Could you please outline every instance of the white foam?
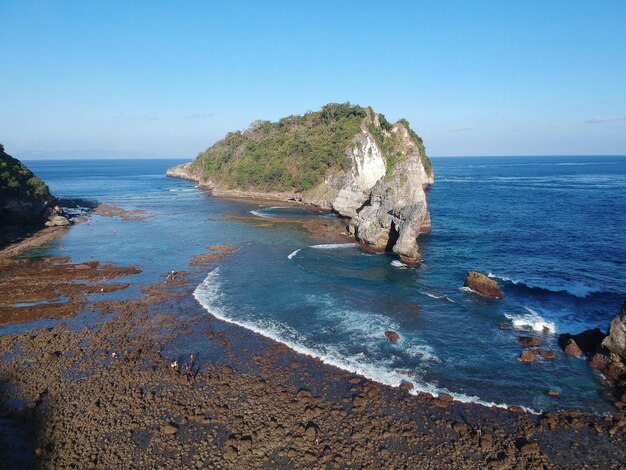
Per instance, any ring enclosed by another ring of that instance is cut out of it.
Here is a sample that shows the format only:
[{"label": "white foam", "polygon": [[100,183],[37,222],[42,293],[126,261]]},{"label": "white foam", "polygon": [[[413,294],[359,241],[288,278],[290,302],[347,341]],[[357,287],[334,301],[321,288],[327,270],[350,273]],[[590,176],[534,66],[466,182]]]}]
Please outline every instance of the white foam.
[{"label": "white foam", "polygon": [[338,244],[327,244],[311,245],[310,248],[318,249],[331,250],[338,249],[342,249],[354,247],[356,247],[359,245],[356,243],[342,243]]},{"label": "white foam", "polygon": [[452,303],[457,303],[457,302],[448,296],[443,294],[442,295],[438,295],[427,291],[421,290],[418,291],[418,292],[431,298],[439,300],[444,299]]},{"label": "white foam", "polygon": [[268,218],[271,217],[265,214],[260,211],[256,210],[251,210],[250,213],[258,217],[264,218]]},{"label": "white foam", "polygon": [[[360,354],[350,357],[345,357],[332,345],[325,345],[320,351],[306,346],[301,342],[307,338],[286,325],[267,320],[254,322],[236,320],[230,317],[219,304],[221,297],[218,267],[206,276],[205,280],[194,290],[194,297],[209,313],[222,321],[236,325],[278,342],[283,343],[298,353],[319,358],[324,363],[365,377],[376,382],[392,386],[398,386],[404,382],[411,382],[414,387],[409,393],[416,395],[420,392],[430,393],[435,397],[444,392],[450,395],[457,401],[465,403],[471,402],[489,407],[493,406],[505,409],[509,408],[509,404],[484,401],[476,396],[469,396],[465,394],[452,392],[445,388],[440,388],[425,382],[420,382],[415,378],[408,379],[404,373],[393,368],[390,361],[367,362],[367,354]],[[421,346],[413,350],[415,354],[426,354],[428,350]],[[540,413],[529,408],[522,407],[525,411],[536,414]],[[347,323],[354,320],[346,318]]]},{"label": "white foam", "polygon": [[511,321],[514,328],[522,330],[526,330],[529,328],[538,332],[549,332],[553,334],[556,332],[556,327],[555,323],[544,319],[538,312],[528,307],[524,307],[528,313],[526,314],[517,315],[505,313],[504,316]]},{"label": "white foam", "polygon": [[300,253],[301,249],[298,249],[292,252],[292,253],[288,255],[288,259],[290,259],[290,260],[294,258],[298,253],[299,251]]},{"label": "white foam", "polygon": [[494,279],[496,278],[506,282],[510,282],[517,285],[520,284],[520,281],[515,280],[506,276],[501,276],[490,272],[486,275],[490,278]]},{"label": "white foam", "polygon": [[392,266],[402,268],[407,268],[408,266],[400,261],[398,260],[392,260],[390,264]]},{"label": "white foam", "polygon": [[423,361],[435,362],[440,363],[441,361],[435,353],[433,348],[427,345],[417,344],[412,344],[406,347],[405,351],[409,356],[420,359]]},{"label": "white foam", "polygon": [[468,293],[478,294],[478,292],[477,292],[472,289],[468,287],[462,286],[463,287],[459,287],[459,291],[463,292]]},{"label": "white foam", "polygon": [[254,215],[258,217],[267,218],[271,218],[273,214],[268,214],[263,211],[282,209],[289,209],[289,207],[275,206],[272,207],[259,209],[257,210],[250,210],[249,212]]}]

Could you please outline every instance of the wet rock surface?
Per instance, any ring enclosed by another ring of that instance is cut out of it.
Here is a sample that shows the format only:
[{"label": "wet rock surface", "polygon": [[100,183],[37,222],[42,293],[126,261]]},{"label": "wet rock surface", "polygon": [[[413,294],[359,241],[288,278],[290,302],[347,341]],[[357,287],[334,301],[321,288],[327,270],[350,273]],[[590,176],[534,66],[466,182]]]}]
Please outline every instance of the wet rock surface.
[{"label": "wet rock surface", "polygon": [[611,322],[608,335],[602,342],[602,346],[612,352],[620,356],[622,360],[626,360],[626,300],[625,300],[620,312]]},{"label": "wet rock surface", "polygon": [[503,299],[503,294],[498,285],[497,282],[481,273],[469,271],[465,280],[464,286],[485,297],[496,299]]}]

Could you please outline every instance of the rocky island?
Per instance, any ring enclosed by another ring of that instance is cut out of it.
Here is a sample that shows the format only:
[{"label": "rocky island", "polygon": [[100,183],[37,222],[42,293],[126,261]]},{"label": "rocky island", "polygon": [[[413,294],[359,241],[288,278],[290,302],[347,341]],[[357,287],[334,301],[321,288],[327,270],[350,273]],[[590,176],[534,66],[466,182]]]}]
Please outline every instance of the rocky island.
[{"label": "rocky island", "polygon": [[425,190],[434,182],[434,174],[422,140],[403,118],[393,125],[381,114],[357,105],[330,103],[319,111],[284,118],[276,122],[256,121],[245,131],[232,132],[199,155],[196,160],[172,168],[167,172],[168,176],[182,178],[196,182],[219,197],[240,197],[300,202],[318,208],[331,210],[348,220],[349,230],[366,250],[376,252],[390,251],[397,254],[405,264],[415,266],[420,258],[417,241],[418,234],[430,232],[431,222]]},{"label": "rocky island", "polygon": [[17,159],[5,153],[4,146],[0,144],[0,248],[26,235],[37,231],[46,226],[66,226],[70,224],[69,220],[64,216],[57,200],[50,192],[48,186]]}]

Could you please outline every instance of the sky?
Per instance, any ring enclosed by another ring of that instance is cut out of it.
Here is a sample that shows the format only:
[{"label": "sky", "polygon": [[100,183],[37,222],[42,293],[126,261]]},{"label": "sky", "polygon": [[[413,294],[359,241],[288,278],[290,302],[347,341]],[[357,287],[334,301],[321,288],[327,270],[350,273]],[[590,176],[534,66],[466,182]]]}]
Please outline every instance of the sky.
[{"label": "sky", "polygon": [[231,131],[246,128],[254,119],[275,119],[320,108],[328,102],[349,102],[372,107],[392,121],[405,117],[423,139],[430,156],[500,155],[626,155],[626,0],[393,1],[181,1],[58,1],[0,0],[0,143],[17,158],[89,157],[169,157],[192,158]]}]

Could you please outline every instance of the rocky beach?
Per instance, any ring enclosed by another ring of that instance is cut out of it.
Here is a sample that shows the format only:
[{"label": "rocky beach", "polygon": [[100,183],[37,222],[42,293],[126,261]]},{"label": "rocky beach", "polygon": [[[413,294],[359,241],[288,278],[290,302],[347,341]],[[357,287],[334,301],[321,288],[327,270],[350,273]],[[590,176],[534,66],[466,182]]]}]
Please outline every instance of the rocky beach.
[{"label": "rocky beach", "polygon": [[[52,304],[18,308],[31,320],[36,316],[68,318],[83,317],[82,323],[64,323],[0,337],[2,400],[2,443],[0,458],[6,468],[172,468],[464,468],[620,468],[625,459],[626,418],[621,410],[603,417],[576,410],[530,414],[517,407],[506,410],[456,402],[449,395],[409,394],[406,387],[390,387],[324,364],[250,331],[213,319],[199,331],[196,321],[203,312],[191,294],[207,270],[214,270],[238,248],[213,245],[202,258],[189,259],[189,270],[162,274],[162,281],[144,286],[140,297],[124,300],[99,301],[97,295],[104,280],[116,279],[107,289],[124,289],[123,277],[142,268],[133,266],[113,266],[106,263],[74,264],[70,259],[44,258],[29,260],[13,257],[17,250],[3,252],[1,287],[4,303],[41,303],[43,291],[62,294],[68,299],[50,310]],[[173,340],[201,335],[210,345],[210,354],[199,355],[191,348],[173,362],[167,347]],[[3,323],[17,321],[14,315],[3,315]]]}]

